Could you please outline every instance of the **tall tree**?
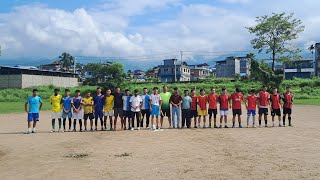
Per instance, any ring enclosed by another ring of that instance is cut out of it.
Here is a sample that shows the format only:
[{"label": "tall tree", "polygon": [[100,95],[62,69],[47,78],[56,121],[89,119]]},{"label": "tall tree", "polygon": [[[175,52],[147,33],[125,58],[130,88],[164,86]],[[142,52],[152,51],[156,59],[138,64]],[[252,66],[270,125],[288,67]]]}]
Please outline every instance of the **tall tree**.
[{"label": "tall tree", "polygon": [[272,71],[274,71],[275,62],[282,62],[289,61],[296,58],[297,59],[302,58],[298,54],[302,51],[293,45],[292,41],[298,38],[299,33],[303,32],[305,27],[302,24],[301,20],[295,19],[293,17],[293,13],[288,15],[284,13],[276,14],[278,13],[273,13],[272,16],[265,15],[256,18],[256,25],[251,27],[247,27],[248,31],[256,36],[251,42],[254,49],[258,49],[260,53],[264,51],[268,54],[271,54],[272,64]]},{"label": "tall tree", "polygon": [[70,68],[75,65],[75,58],[68,53],[65,52],[60,55],[62,56],[59,56],[59,61],[62,67],[63,68],[67,70],[65,71],[70,71]]}]

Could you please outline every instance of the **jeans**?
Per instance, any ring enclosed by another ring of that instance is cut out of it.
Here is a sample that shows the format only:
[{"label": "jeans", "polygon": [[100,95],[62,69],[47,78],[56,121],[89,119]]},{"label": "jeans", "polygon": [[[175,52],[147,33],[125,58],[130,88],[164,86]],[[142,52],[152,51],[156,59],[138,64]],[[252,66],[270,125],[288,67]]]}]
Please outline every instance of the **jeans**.
[{"label": "jeans", "polygon": [[184,127],[186,125],[188,129],[191,125],[191,120],[190,113],[190,109],[182,109],[182,127]]},{"label": "jeans", "polygon": [[180,107],[172,107],[172,126],[175,128],[176,123],[175,118],[175,114],[177,117],[177,126],[179,129],[180,125]]},{"label": "jeans", "polygon": [[134,120],[136,117],[137,123],[137,127],[141,127],[139,126],[140,120],[140,112],[132,112],[132,117],[131,121],[132,119],[131,127],[134,128]]},{"label": "jeans", "polygon": [[140,127],[143,127],[143,124],[144,116],[146,116],[146,127],[150,126],[149,125],[150,113],[151,115],[150,109],[144,109],[146,110],[141,110],[142,118],[141,122]]}]

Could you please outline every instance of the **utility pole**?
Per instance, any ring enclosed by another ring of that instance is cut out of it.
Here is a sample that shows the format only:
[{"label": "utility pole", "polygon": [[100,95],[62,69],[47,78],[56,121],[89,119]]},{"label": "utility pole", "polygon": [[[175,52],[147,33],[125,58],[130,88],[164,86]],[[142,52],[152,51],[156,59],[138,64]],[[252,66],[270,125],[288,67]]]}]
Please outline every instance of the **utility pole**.
[{"label": "utility pole", "polygon": [[175,81],[173,82],[177,82],[177,76],[176,73],[177,75],[177,70],[176,65],[177,59],[175,59],[174,62],[174,69]]},{"label": "utility pole", "polygon": [[180,51],[180,55],[181,65],[183,64],[183,51]]},{"label": "utility pole", "polygon": [[76,72],[76,58],[74,58],[74,75]]}]

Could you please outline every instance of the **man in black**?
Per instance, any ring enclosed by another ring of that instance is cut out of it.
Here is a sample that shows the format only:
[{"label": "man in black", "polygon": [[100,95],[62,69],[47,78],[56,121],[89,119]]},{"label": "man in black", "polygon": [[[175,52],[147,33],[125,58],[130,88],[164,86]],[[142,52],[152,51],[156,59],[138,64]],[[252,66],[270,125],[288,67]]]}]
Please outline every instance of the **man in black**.
[{"label": "man in black", "polygon": [[[122,124],[123,122],[123,101],[122,99],[123,93],[122,93],[120,88],[118,87],[117,87],[113,95],[114,95],[114,114],[115,118],[114,123],[117,124],[117,119],[119,115],[121,122]],[[123,130],[123,125],[120,127],[122,127],[121,130]]]}]

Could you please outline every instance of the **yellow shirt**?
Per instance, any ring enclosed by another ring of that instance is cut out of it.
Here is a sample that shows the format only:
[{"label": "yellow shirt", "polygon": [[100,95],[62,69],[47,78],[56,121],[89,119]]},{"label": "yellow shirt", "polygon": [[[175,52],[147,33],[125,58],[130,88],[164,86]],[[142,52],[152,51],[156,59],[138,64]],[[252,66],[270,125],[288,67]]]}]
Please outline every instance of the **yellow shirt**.
[{"label": "yellow shirt", "polygon": [[52,105],[52,112],[60,112],[61,110],[61,104],[62,96],[58,94],[57,96],[53,95],[50,96],[50,102]]},{"label": "yellow shirt", "polygon": [[105,101],[104,110],[107,111],[112,111],[114,106],[114,96],[112,95],[108,96],[110,97],[105,96]]},{"label": "yellow shirt", "polygon": [[[93,106],[83,106],[84,108],[84,114],[94,113],[93,112]],[[86,97],[83,98],[83,103],[85,104],[89,104],[93,102],[93,98],[91,97],[88,98]]]}]

